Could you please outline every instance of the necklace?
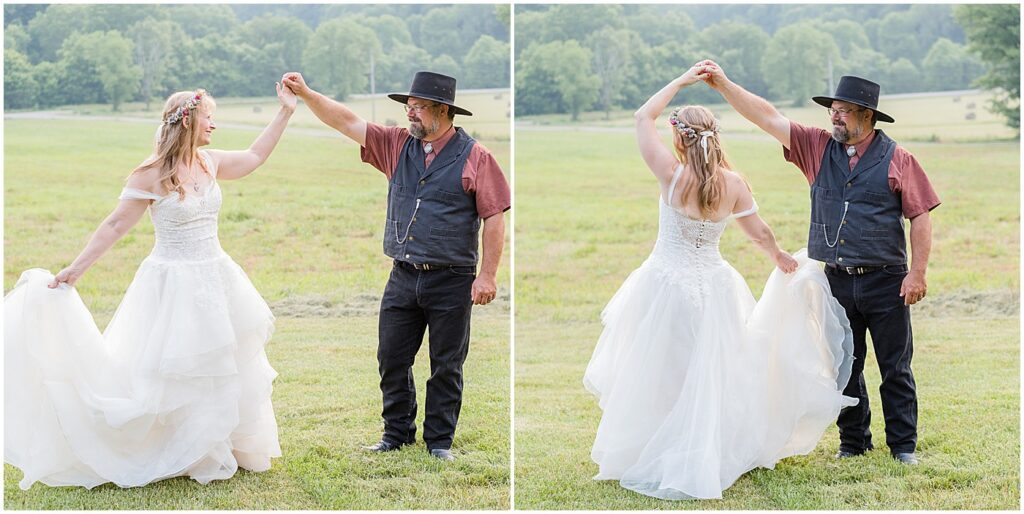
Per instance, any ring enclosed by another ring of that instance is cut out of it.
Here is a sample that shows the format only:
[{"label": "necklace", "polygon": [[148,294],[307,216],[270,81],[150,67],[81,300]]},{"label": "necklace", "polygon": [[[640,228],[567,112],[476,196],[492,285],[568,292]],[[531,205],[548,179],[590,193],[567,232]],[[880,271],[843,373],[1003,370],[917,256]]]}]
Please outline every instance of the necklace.
[{"label": "necklace", "polygon": [[198,178],[197,173],[194,167],[190,167],[188,174],[188,181],[191,182],[193,191],[197,193],[200,191],[200,186],[197,179]]},{"label": "necklace", "polygon": [[194,167],[190,167],[189,179],[192,183],[192,187],[195,192],[199,193],[199,185],[197,179],[197,175]]}]

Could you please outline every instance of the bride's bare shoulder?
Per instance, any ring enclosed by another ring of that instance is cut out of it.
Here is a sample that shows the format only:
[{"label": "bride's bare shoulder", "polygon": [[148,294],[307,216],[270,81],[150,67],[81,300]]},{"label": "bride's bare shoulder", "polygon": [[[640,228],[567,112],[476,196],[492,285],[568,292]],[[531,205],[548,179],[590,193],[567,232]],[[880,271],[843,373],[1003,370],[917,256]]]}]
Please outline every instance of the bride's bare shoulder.
[{"label": "bride's bare shoulder", "polygon": [[749,190],[749,184],[745,177],[738,171],[722,168],[723,175],[726,180],[726,184],[729,189],[737,188],[741,188],[745,190]]},{"label": "bride's bare shoulder", "polygon": [[126,182],[126,186],[135,189],[161,194],[162,190],[160,183],[160,165],[151,155],[139,165],[129,176]]}]

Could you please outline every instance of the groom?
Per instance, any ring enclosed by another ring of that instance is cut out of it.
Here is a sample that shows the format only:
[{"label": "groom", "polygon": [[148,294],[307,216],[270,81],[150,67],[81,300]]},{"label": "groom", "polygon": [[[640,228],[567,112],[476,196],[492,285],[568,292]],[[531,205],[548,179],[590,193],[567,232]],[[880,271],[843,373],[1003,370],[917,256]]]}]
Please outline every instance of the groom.
[{"label": "groom", "polygon": [[[913,351],[910,307],[926,295],[925,275],[931,246],[930,211],[941,204],[923,169],[912,154],[875,127],[877,121],[892,123],[895,119],[877,109],[880,85],[855,76],[842,76],[833,96],[817,96],[812,99],[829,110],[832,132],[802,125],[783,117],[771,104],[730,81],[715,62],[708,60],[701,62],[709,76],[706,82],[723,96],[736,111],[783,144],[785,158],[800,168],[811,186],[811,220],[807,252],[812,259],[823,261],[833,295],[845,309],[854,334],[854,363],[852,376],[843,394],[860,399],[856,406],[844,408],[838,417],[841,443],[837,458],[854,457],[872,449],[868,397],[863,375],[867,330],[871,333],[874,351],[882,376],[880,391],[885,422],[886,442],[894,459],[905,464],[916,465],[917,409],[916,387],[910,365]],[[908,272],[904,220],[910,220],[911,263]]]},{"label": "groom", "polygon": [[[322,121],[361,145],[361,159],[383,172],[389,183],[383,249],[395,261],[380,304],[378,360],[383,404],[384,433],[381,441],[365,449],[375,452],[390,452],[415,441],[417,402],[411,366],[428,327],[431,375],[427,382],[423,438],[431,455],[445,461],[454,460],[451,447],[462,403],[463,367],[469,348],[471,307],[490,303],[496,296],[496,274],[504,243],[504,213],[511,205],[509,184],[491,153],[453,123],[455,115],[473,115],[455,104],[456,79],[424,70],[415,74],[409,94],[392,94],[388,97],[404,105],[410,128],[387,127],[368,122],[343,105],[309,88],[300,73],[286,73],[282,80]],[[483,223],[482,259],[477,259],[481,219]],[[482,261],[478,276],[477,261]]]}]

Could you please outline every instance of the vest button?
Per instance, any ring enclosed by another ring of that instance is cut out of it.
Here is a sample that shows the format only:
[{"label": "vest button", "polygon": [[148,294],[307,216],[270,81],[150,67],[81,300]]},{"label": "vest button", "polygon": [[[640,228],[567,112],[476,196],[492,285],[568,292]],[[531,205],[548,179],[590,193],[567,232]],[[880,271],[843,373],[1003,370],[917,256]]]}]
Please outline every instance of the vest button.
[{"label": "vest button", "polygon": [[845,240],[840,240],[840,244],[842,245],[845,244]]},{"label": "vest button", "polygon": [[425,180],[421,180],[420,182],[420,186],[421,185],[425,184]]},{"label": "vest button", "polygon": [[410,236],[409,239],[410,241],[414,241],[415,240],[414,236]]},{"label": "vest button", "polygon": [[848,182],[846,185],[846,187],[850,187],[852,186],[852,182]]},{"label": "vest button", "polygon": [[843,260],[842,256],[841,258],[840,256],[837,260],[837,261],[842,262]]},{"label": "vest button", "polygon": [[410,258],[410,254],[405,254],[405,258],[408,258],[406,259]]},{"label": "vest button", "polygon": [[843,220],[842,224],[845,225],[849,222],[847,220]]}]

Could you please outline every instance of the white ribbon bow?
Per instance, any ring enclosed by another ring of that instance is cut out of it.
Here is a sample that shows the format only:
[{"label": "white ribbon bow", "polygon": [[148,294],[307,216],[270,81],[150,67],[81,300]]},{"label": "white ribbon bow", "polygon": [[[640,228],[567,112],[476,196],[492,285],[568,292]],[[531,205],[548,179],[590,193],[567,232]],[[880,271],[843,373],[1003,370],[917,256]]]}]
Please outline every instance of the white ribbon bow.
[{"label": "white ribbon bow", "polygon": [[714,131],[703,131],[699,133],[701,136],[700,144],[703,150],[706,164],[709,158],[708,153],[708,148],[707,141],[708,137],[714,135]]}]

